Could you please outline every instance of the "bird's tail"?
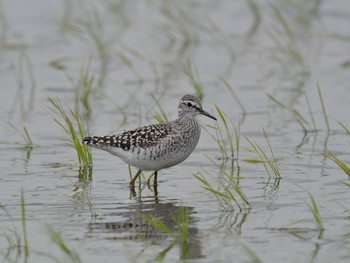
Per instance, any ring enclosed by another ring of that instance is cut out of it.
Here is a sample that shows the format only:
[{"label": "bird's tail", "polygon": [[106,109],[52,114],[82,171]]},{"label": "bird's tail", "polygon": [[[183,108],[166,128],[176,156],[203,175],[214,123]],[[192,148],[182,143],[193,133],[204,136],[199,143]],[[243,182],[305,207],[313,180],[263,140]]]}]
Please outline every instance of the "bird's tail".
[{"label": "bird's tail", "polygon": [[83,144],[89,145],[96,144],[97,141],[98,143],[98,137],[96,136],[91,137],[89,136],[90,137],[85,137],[82,141]]},{"label": "bird's tail", "polygon": [[83,144],[88,145],[94,147],[101,148],[108,147],[113,145],[113,141],[111,138],[111,136],[88,136],[90,137],[85,137],[82,141]]}]

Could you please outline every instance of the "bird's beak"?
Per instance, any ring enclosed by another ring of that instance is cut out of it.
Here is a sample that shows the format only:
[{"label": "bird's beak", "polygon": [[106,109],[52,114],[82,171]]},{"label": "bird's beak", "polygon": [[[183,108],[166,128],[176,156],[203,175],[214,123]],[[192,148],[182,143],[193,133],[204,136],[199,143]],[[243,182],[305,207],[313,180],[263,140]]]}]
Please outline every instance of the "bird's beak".
[{"label": "bird's beak", "polygon": [[216,122],[217,119],[213,116],[207,112],[202,109],[200,112],[200,114],[201,114],[215,120]]}]

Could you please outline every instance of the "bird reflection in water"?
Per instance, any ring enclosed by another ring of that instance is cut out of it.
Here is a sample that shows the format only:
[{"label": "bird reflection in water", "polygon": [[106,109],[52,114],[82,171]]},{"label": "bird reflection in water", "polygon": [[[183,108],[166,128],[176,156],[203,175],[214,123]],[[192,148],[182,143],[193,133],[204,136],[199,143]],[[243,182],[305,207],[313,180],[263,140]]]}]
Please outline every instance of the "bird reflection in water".
[{"label": "bird reflection in water", "polygon": [[[146,240],[153,240],[155,245],[165,246],[162,251],[156,257],[156,259],[161,259],[165,257],[168,252],[174,249],[174,247],[179,247],[180,258],[185,259],[198,258],[202,257],[200,240],[198,230],[195,226],[196,222],[193,216],[195,212],[193,207],[185,207],[181,206],[176,202],[163,201],[158,197],[158,193],[154,192],[154,196],[143,197],[140,195],[133,199],[137,201],[133,204],[122,206],[118,205],[108,216],[109,222],[95,222],[89,224],[90,235],[99,234],[104,234],[108,239],[119,240],[135,240],[139,241]],[[161,224],[174,235],[167,233],[150,221],[152,220]],[[186,234],[186,240],[183,239],[183,234]],[[183,227],[185,222],[187,224],[184,230]],[[111,221],[114,217],[117,220]],[[183,233],[182,230],[187,232]]]}]

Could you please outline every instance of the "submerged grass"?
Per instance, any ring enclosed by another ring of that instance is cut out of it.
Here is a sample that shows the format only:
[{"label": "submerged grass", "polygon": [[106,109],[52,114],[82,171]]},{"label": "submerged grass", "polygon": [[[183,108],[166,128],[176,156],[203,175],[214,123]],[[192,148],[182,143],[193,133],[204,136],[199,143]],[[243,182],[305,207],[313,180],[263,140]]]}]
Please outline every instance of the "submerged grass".
[{"label": "submerged grass", "polygon": [[350,166],[349,166],[344,162],[337,157],[334,153],[328,151],[328,152],[325,153],[325,156],[331,160],[336,164],[350,177]]},{"label": "submerged grass", "polygon": [[[238,162],[240,143],[240,127],[236,128],[232,121],[228,119],[226,115],[216,104],[215,106],[216,112],[218,113],[219,117],[218,121],[212,126],[207,124],[204,128],[217,144],[221,154],[221,158],[224,162],[220,165],[207,156],[217,169],[215,169],[215,173],[217,173],[217,178],[215,181],[215,185],[208,181],[203,175],[199,174],[194,175],[202,184],[204,189],[213,195],[223,209],[231,211],[237,208],[241,211],[244,209],[249,209],[250,205],[248,199],[242,190],[239,184],[239,176],[240,170]],[[231,162],[231,169],[227,171],[225,164],[229,159]],[[234,164],[236,160],[238,164]]]},{"label": "submerged grass", "polygon": [[271,156],[270,158],[267,153],[263,150],[261,146],[260,146],[250,138],[248,136],[244,136],[249,143],[253,148],[254,152],[258,154],[259,158],[257,161],[262,163],[264,167],[267,174],[269,174],[268,175],[270,179],[272,174],[275,178],[279,178],[281,177],[279,168],[277,163],[277,159],[276,159],[269,140],[266,132],[264,128],[263,127],[263,132],[268,145]]},{"label": "submerged grass", "polygon": [[220,206],[226,211],[232,211],[237,208],[241,211],[245,209],[250,209],[250,204],[248,199],[241,188],[239,184],[239,179],[233,177],[235,176],[228,174],[223,168],[219,168],[222,174],[217,181],[218,182],[215,186],[211,183],[202,175],[193,175],[203,184],[203,188],[213,195],[217,200]]},{"label": "submerged grass", "polygon": [[79,79],[76,85],[75,90],[75,99],[77,107],[79,108],[79,105],[82,104],[85,111],[87,117],[89,117],[91,113],[91,111],[89,101],[90,96],[94,88],[95,79],[93,75],[91,73],[91,58],[89,58],[89,60],[81,67],[79,75]]},{"label": "submerged grass", "polygon": [[[317,132],[317,128],[315,120],[310,104],[310,103],[307,95],[305,91],[304,94],[309,112],[312,124],[313,129],[310,129],[310,124],[307,120],[299,111],[294,108],[288,107],[287,105],[273,97],[272,95],[268,94],[267,95],[272,101],[282,108],[288,111],[292,114],[299,124],[305,133],[310,132]],[[323,113],[324,119],[327,129],[328,133],[330,130],[330,126],[327,113],[322,94],[319,84],[317,84],[317,90]]]},{"label": "submerged grass", "polygon": [[276,47],[273,57],[281,66],[287,73],[292,74],[296,73],[303,76],[307,76],[311,73],[309,67],[306,62],[305,57],[301,49],[298,44],[298,40],[292,26],[293,25],[292,20],[288,18],[285,12],[280,11],[278,7],[271,5],[271,17],[274,23],[269,27],[271,28],[268,32],[268,34],[274,43]]},{"label": "submerged grass", "polygon": [[29,257],[29,243],[27,233],[26,216],[25,203],[23,190],[21,190],[21,216],[23,236],[24,250],[24,262],[27,262]]},{"label": "submerged grass", "polygon": [[[222,156],[221,158],[225,160],[229,159],[234,160],[238,160],[239,151],[240,145],[240,127],[236,128],[233,122],[227,118],[226,114],[215,104],[215,108],[220,118],[216,123],[215,121],[214,126],[210,125],[206,125],[204,128],[217,144],[220,150]],[[214,133],[211,133],[213,129]]]},{"label": "submerged grass", "polygon": [[203,88],[198,75],[198,71],[194,68],[193,67],[190,61],[187,61],[187,63],[185,67],[183,69],[184,74],[186,75],[190,83],[194,89],[195,91],[196,96],[201,100],[202,100],[204,95]]},{"label": "submerged grass", "polygon": [[[52,254],[45,251],[34,250],[35,243],[31,246],[31,250],[29,245],[31,240],[29,239],[27,231],[27,216],[25,198],[23,189],[21,191],[20,205],[21,213],[21,219],[22,233],[20,234],[17,230],[16,226],[14,225],[13,229],[8,229],[0,228],[0,237],[5,239],[7,243],[7,251],[0,251],[0,255],[2,256],[2,262],[25,262],[23,263],[33,262],[34,256],[41,256],[50,259],[55,262],[65,262],[80,263],[81,261],[79,255],[70,248],[63,240],[59,233],[54,230],[51,226],[47,225],[47,231],[53,243],[57,245],[60,250],[65,256],[64,261],[58,258]],[[13,223],[16,219],[5,209],[5,207],[0,205],[0,207],[6,215]]]},{"label": "submerged grass", "polygon": [[292,109],[290,108],[286,105],[272,96],[273,95],[267,94],[268,97],[275,103],[284,109],[290,112],[295,118],[305,133],[308,131],[307,127],[305,127],[309,124],[307,121],[300,113],[300,112],[295,109]]},{"label": "submerged grass", "polygon": [[345,185],[345,186],[350,187],[350,182],[348,181],[341,180],[340,182]]},{"label": "submerged grass", "polygon": [[[4,262],[17,262],[22,259],[24,263],[29,262],[30,253],[28,236],[27,233],[27,228],[25,199],[23,190],[21,190],[20,209],[21,207],[21,217],[22,235],[18,232],[15,226],[11,229],[6,229],[0,228],[0,236],[6,240],[8,247],[6,252],[0,251],[0,253],[3,257]],[[15,219],[8,212],[4,206],[0,206],[5,213],[8,218],[13,222]]]},{"label": "submerged grass", "polygon": [[[348,176],[350,179],[350,166],[343,161],[338,158],[335,154],[329,151],[328,150],[325,154],[325,158],[326,157],[332,161],[340,167]],[[339,122],[340,125],[349,136],[350,136],[350,130],[343,124]]]},{"label": "submerged grass", "polygon": [[219,80],[220,78],[220,80],[229,91],[232,95],[235,100],[241,109],[244,117],[246,114],[246,110],[244,105],[241,101],[232,87],[226,80],[220,77]]},{"label": "submerged grass", "polygon": [[321,218],[317,204],[313,196],[309,193],[308,194],[310,198],[311,203],[307,203],[308,208],[309,208],[312,213],[314,220],[315,225],[317,226],[318,230],[323,231],[325,229],[323,223],[322,218]]},{"label": "submerged grass", "polygon": [[250,259],[250,261],[248,262],[259,263],[263,263],[262,259],[247,245],[242,243],[240,243],[240,245],[243,249],[243,250],[245,253]]},{"label": "submerged grass", "polygon": [[[66,140],[66,144],[74,148],[77,154],[80,165],[92,165],[92,156],[89,147],[81,143],[82,140],[85,136],[84,127],[83,129],[82,121],[78,114],[76,110],[69,109],[69,115],[65,110],[61,103],[58,99],[54,100],[55,99],[48,98],[51,104],[55,108],[51,108],[52,112],[60,118],[53,117],[53,120],[69,135],[70,139]],[[77,126],[77,129],[74,127]]]},{"label": "submerged grass", "polygon": [[[79,255],[68,246],[64,241],[60,234],[49,225],[46,225],[47,233],[48,233],[50,237],[52,242],[57,245],[61,252],[62,251],[65,256],[65,260],[63,262],[81,263],[82,262]],[[57,260],[58,259],[53,258],[56,262]],[[57,262],[61,262],[61,260],[60,260]]]},{"label": "submerged grass", "polygon": [[326,109],[323,98],[319,84],[317,84],[317,89],[319,97],[320,100],[323,113],[323,114],[327,128],[328,132],[330,129],[330,124],[329,126],[328,116],[326,110]]},{"label": "submerged grass", "polygon": [[169,117],[168,116],[165,112],[158,100],[152,92],[150,95],[153,100],[155,103],[157,107],[160,112],[161,113],[155,112],[153,115],[154,118],[160,123],[165,123],[169,121]]},{"label": "submerged grass", "polygon": [[158,260],[163,260],[166,255],[171,249],[175,245],[179,245],[181,252],[180,259],[186,259],[187,257],[189,241],[189,215],[187,207],[180,206],[178,211],[178,215],[177,217],[173,215],[173,221],[176,225],[177,233],[171,229],[164,223],[159,219],[153,216],[150,217],[142,216],[144,220],[151,224],[154,227],[169,235],[173,238],[173,242],[155,258]]},{"label": "submerged grass", "polygon": [[22,148],[24,150],[31,150],[34,146],[34,145],[31,138],[29,133],[25,125],[22,126],[23,131],[22,131],[16,127],[12,124],[8,122],[6,123],[15,130],[24,140],[25,144]]}]

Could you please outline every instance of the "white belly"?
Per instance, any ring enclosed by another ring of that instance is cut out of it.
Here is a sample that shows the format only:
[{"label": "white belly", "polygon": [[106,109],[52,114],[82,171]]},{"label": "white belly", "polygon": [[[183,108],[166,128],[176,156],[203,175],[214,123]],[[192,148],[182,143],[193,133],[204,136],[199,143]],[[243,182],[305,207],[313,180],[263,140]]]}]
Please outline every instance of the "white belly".
[{"label": "white belly", "polygon": [[152,147],[148,148],[142,148],[138,147],[133,150],[126,151],[120,148],[116,147],[95,147],[106,151],[118,157],[128,164],[139,169],[149,171],[156,171],[176,165],[182,162],[189,157],[195,148],[199,140],[199,136],[194,140],[192,140],[191,144],[185,147],[173,148],[165,150],[164,149],[159,152],[159,147],[162,149],[162,146],[157,146]]}]

